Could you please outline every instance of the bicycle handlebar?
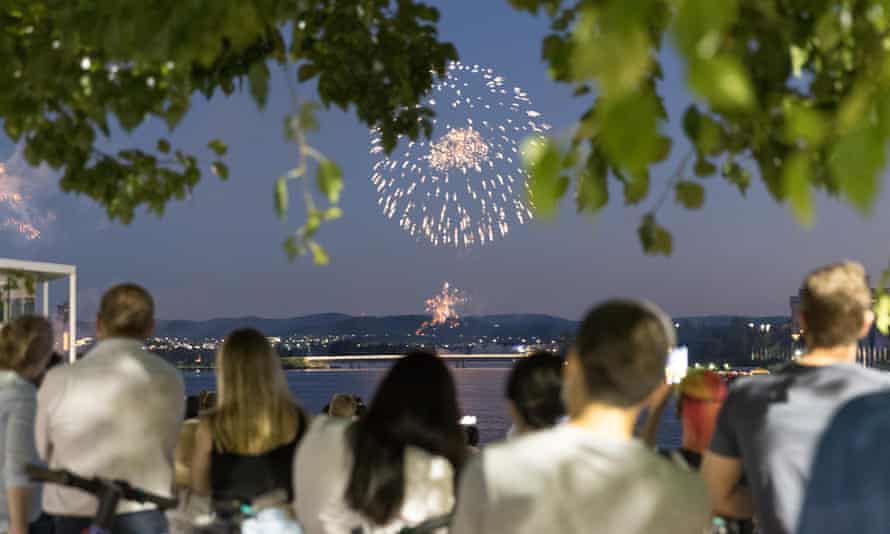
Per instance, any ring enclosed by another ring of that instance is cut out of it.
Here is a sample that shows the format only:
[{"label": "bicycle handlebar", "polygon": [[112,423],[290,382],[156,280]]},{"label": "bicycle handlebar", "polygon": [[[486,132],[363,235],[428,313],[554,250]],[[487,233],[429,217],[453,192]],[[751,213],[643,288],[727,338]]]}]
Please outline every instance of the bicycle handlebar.
[{"label": "bicycle handlebar", "polygon": [[118,491],[123,499],[144,503],[151,503],[156,505],[161,509],[175,508],[179,502],[174,498],[170,498],[154,494],[134,487],[125,481],[104,479],[97,477],[88,479],[62,469],[55,470],[32,464],[28,464],[25,471],[32,480],[56,484],[76,488],[100,498],[106,490],[112,489]]}]

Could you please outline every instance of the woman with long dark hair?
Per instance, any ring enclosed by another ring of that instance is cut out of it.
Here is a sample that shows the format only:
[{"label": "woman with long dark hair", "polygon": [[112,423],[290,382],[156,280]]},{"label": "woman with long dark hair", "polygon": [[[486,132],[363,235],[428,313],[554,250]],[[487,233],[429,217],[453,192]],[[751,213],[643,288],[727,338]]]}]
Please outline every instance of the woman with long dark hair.
[{"label": "woman with long dark hair", "polygon": [[381,382],[366,414],[356,422],[321,416],[313,423],[297,453],[294,476],[297,516],[308,533],[349,534],[358,530],[365,534],[388,534],[450,512],[454,502],[454,480],[463,463],[466,449],[453,379],[446,365],[433,352],[413,351],[395,363]]}]

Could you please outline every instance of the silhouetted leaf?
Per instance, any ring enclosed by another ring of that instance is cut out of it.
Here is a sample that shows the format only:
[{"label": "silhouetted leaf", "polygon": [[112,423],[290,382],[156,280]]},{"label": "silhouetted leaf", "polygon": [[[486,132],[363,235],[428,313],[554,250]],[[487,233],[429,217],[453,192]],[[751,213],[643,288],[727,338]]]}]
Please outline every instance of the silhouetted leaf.
[{"label": "silhouetted leaf", "polygon": [[681,181],[676,184],[675,191],[677,202],[687,209],[695,210],[701,208],[705,199],[705,192],[703,187],[698,183],[687,181]]},{"label": "silhouetted leaf", "polygon": [[288,187],[288,179],[285,177],[279,177],[276,182],[275,195],[275,208],[278,216],[283,222],[286,218],[289,198]]},{"label": "silhouetted leaf", "polygon": [[339,201],[340,194],[343,188],[343,177],[342,172],[338,165],[330,160],[324,160],[318,163],[317,180],[317,185],[319,190],[326,198],[330,203],[335,204]]}]

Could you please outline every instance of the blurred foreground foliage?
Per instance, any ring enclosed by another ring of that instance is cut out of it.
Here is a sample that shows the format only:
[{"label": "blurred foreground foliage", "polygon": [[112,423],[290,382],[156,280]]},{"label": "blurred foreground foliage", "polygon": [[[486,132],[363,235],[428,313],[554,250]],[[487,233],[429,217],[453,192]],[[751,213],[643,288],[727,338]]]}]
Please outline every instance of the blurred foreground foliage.
[{"label": "blurred foreground foliage", "polygon": [[[259,108],[264,108],[269,92],[270,67],[280,65],[291,80],[315,80],[322,104],[353,110],[363,123],[380,128],[385,147],[392,149],[399,134],[414,138],[431,128],[429,110],[416,106],[435,78],[457,54],[453,46],[437,39],[438,11],[414,0],[159,0],[151,2],[140,0],[5,0],[0,7],[0,61],[6,73],[0,77],[0,119],[7,137],[24,146],[24,156],[30,165],[46,164],[61,172],[62,190],[87,195],[105,207],[109,218],[129,224],[139,206],[161,215],[168,200],[188,196],[208,168],[221,179],[227,179],[226,144],[220,139],[208,140],[205,158],[179,150],[165,137],[150,147],[126,147],[112,152],[102,147],[128,145],[119,132],[130,132],[149,121],[162,121],[171,132],[181,123],[198,93],[208,98],[246,88]],[[284,244],[291,255],[310,251],[319,264],[328,257],[312,237],[321,221],[338,217],[337,205],[343,175],[337,166],[305,143],[305,133],[317,127],[312,103],[295,103],[293,116],[285,117],[285,134],[297,144],[299,164],[276,185],[276,206],[282,215],[286,209],[287,180],[304,177],[309,162],[317,166],[317,184],[330,206],[322,210],[308,204],[307,223]]]},{"label": "blurred foreground foliage", "polygon": [[[705,181],[718,176],[745,194],[754,178],[761,180],[775,201],[787,204],[800,224],[811,226],[815,216],[813,195],[816,189],[839,198],[866,215],[872,212],[878,197],[890,136],[890,0],[509,0],[515,8],[550,17],[552,33],[543,40],[542,53],[553,79],[574,86],[576,96],[592,101],[567,141],[550,139],[550,146],[529,154],[533,199],[546,215],[570,189],[575,191],[578,212],[595,212],[609,203],[610,184],[619,184],[625,205],[644,203],[653,187],[673,189],[676,203],[687,209],[700,209],[705,203]],[[656,176],[652,167],[667,160],[680,144],[666,135],[663,128],[669,119],[659,85],[665,70],[659,51],[670,42],[685,64],[687,85],[697,98],[682,115],[683,132],[691,149],[671,176]],[[657,222],[656,212],[667,196],[662,193],[643,217],[637,233],[646,254],[671,254],[673,246],[671,233]],[[890,298],[885,291],[890,274],[883,277],[877,302],[878,327],[890,332]],[[543,156],[562,165],[540,165],[534,158]]]},{"label": "blurred foreground foliage", "polygon": [[[567,140],[555,139],[527,154],[533,201],[542,215],[554,212],[565,195],[574,190],[578,211],[593,213],[608,205],[616,185],[625,204],[640,205],[655,196],[653,207],[644,213],[637,234],[647,254],[671,254],[674,239],[656,217],[658,208],[669,198],[688,210],[706,205],[706,180],[718,176],[745,194],[753,179],[760,179],[777,202],[787,203],[801,224],[811,224],[815,215],[813,193],[819,189],[869,214],[877,200],[890,132],[890,0],[508,0],[514,8],[549,17],[552,32],[543,39],[542,52],[554,80],[574,86],[576,96],[591,101]],[[111,152],[102,147],[127,145],[117,131],[131,132],[151,119],[163,122],[171,132],[183,121],[197,93],[207,98],[245,88],[261,109],[267,102],[271,67],[280,66],[290,81],[315,81],[321,104],[353,110],[364,124],[380,129],[385,149],[392,150],[399,135],[429,135],[431,111],[417,104],[457,51],[437,37],[438,10],[415,0],[87,0],[5,0],[0,7],[0,61],[7,73],[0,77],[0,119],[7,137],[22,144],[29,165],[46,164],[62,173],[62,190],[88,195],[105,207],[110,218],[128,223],[141,205],[160,215],[169,200],[189,195],[207,167],[222,180],[229,176],[224,140],[207,140],[205,159],[178,149],[165,137],[150,147],[127,147]],[[307,177],[311,165],[325,206],[318,207],[306,188],[307,222],[284,243],[289,255],[311,253],[318,264],[327,262],[327,254],[313,238],[322,222],[338,218],[343,176],[338,166],[307,143],[305,135],[318,127],[315,103],[295,101],[293,113],[284,118],[284,135],[297,145],[297,165],[275,183],[275,207],[283,219],[288,210],[289,182]],[[698,99],[684,111],[681,125],[692,150],[673,159],[681,162],[670,176],[656,177],[653,168],[669,158],[680,143],[666,135],[667,112],[658,84],[665,71],[659,51],[670,41],[685,63],[687,83]],[[890,328],[890,298],[880,297],[881,327]]]}]

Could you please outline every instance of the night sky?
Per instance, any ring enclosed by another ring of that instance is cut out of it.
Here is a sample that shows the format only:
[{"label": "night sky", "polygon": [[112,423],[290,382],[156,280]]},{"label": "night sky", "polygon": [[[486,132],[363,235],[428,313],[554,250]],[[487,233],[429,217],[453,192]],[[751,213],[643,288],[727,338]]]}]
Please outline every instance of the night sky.
[{"label": "night sky", "polygon": [[[319,238],[333,258],[329,267],[315,267],[307,257],[290,264],[280,244],[302,221],[300,196],[292,194],[289,222],[280,224],[273,209],[274,179],[296,164],[295,151],[282,137],[282,118],[291,104],[282,71],[277,69],[267,109],[260,113],[246,93],[207,101],[196,96],[192,111],[170,140],[177,146],[210,156],[203,148],[208,139],[220,137],[229,144],[230,181],[222,183],[208,172],[189,200],[170,203],[163,218],[141,213],[129,228],[108,221],[102,209],[86,198],[60,194],[53,175],[11,163],[29,182],[37,217],[52,211],[55,221],[40,221],[44,237],[31,242],[8,230],[0,230],[0,256],[77,264],[79,272],[81,317],[93,314],[102,289],[127,279],[143,284],[155,294],[159,317],[198,319],[247,315],[278,317],[331,311],[372,315],[423,312],[423,301],[447,280],[471,297],[466,313],[542,312],[575,319],[593,303],[612,296],[647,297],[677,316],[712,314],[788,314],[788,301],[807,269],[842,258],[860,259],[875,277],[888,260],[888,193],[883,194],[870,219],[835,201],[819,197],[816,226],[809,230],[798,227],[787,208],[777,205],[757,182],[744,200],[733,186],[715,177],[708,181],[705,209],[691,213],[669,201],[659,212],[659,220],[675,233],[674,255],[669,258],[643,256],[636,232],[641,215],[653,205],[686,145],[675,144],[673,159],[653,174],[650,198],[641,206],[625,207],[617,184],[611,185],[612,202],[598,217],[578,216],[569,197],[556,220],[512,227],[510,235],[488,246],[466,250],[434,248],[416,241],[379,213],[376,193],[369,180],[372,158],[368,153],[368,130],[350,114],[332,110],[321,117],[322,129],[310,142],[343,166],[346,182],[342,205],[346,217],[324,226]],[[557,134],[567,132],[589,102],[571,97],[571,89],[550,81],[540,57],[540,41],[547,33],[546,20],[513,11],[504,1],[449,0],[442,7],[441,38],[455,42],[463,62],[491,67],[505,77],[508,84],[523,87]],[[662,88],[672,119],[667,132],[679,139],[679,116],[692,97],[682,89],[683,66],[668,49],[663,56],[667,78]],[[159,136],[167,136],[165,126],[152,122],[128,137],[117,135],[107,148],[135,145],[151,147]],[[0,157],[13,157],[16,148],[5,139],[0,144]],[[301,85],[301,94],[313,98],[313,87]],[[0,221],[8,215],[0,204]]]}]

